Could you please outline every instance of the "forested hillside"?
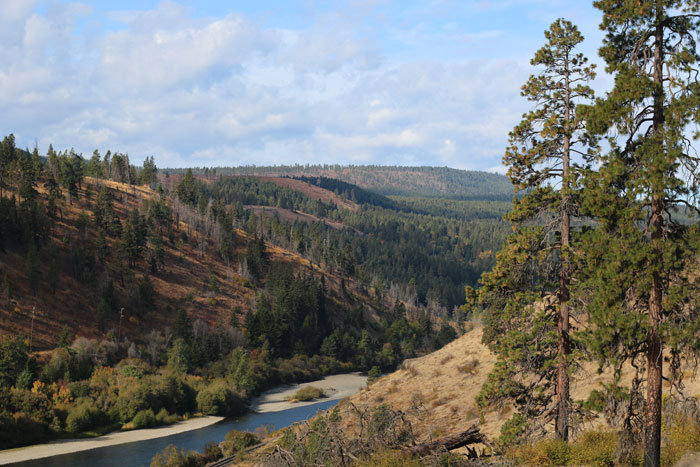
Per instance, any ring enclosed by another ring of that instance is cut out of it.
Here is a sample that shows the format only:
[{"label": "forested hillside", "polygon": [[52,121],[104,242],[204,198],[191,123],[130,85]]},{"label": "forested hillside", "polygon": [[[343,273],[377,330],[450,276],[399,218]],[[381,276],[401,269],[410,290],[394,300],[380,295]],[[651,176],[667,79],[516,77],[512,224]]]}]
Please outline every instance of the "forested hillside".
[{"label": "forested hillside", "polygon": [[[262,166],[192,168],[195,174],[207,177],[230,176],[280,176],[303,177],[323,177],[340,180],[386,196],[407,196],[434,197],[456,199],[471,199],[510,200],[513,195],[513,187],[507,177],[494,173],[462,170],[443,167],[415,167],[381,166],[302,165]],[[185,169],[166,169],[172,173],[184,173]]]},{"label": "forested hillside", "polygon": [[[356,278],[360,284],[410,304],[429,306],[434,314],[451,314],[454,308],[464,303],[464,285],[475,286],[479,276],[493,265],[495,252],[500,248],[509,227],[501,219],[509,202],[485,199],[465,201],[439,198],[388,198],[344,182],[325,178],[300,179],[312,185],[332,190],[336,197],[351,202],[352,208],[306,194],[280,185],[279,179],[264,177],[220,177],[214,180],[192,177],[192,189],[198,200],[213,198],[230,205],[249,233],[257,233],[275,244],[292,249],[317,264],[326,264]],[[310,214],[325,222],[283,222],[278,215],[270,220],[267,227],[256,227],[260,221],[254,210],[246,209],[250,205],[272,207]]]},{"label": "forested hillside", "polygon": [[[307,182],[270,181],[249,176],[209,180],[187,172],[181,177],[161,172],[150,157],[139,167],[130,164],[128,154],[95,151],[88,160],[73,151],[58,152],[50,147],[46,155],[17,149],[11,134],[0,144],[0,388],[2,392],[0,446],[10,446],[58,436],[170,422],[193,412],[229,414],[244,410],[246,399],[272,385],[313,378],[331,372],[372,369],[374,374],[395,368],[401,361],[442,346],[456,337],[462,315],[453,313],[452,306],[461,303],[464,283],[472,281],[487,264],[505,225],[494,216],[468,222],[458,216],[432,216],[423,212],[439,200],[422,207],[419,200],[399,203],[350,185],[337,193],[315,186],[321,192],[291,189]],[[286,222],[278,216],[262,215],[250,205],[277,207],[284,212],[308,213],[305,222]],[[461,206],[447,203],[454,212]]]}]

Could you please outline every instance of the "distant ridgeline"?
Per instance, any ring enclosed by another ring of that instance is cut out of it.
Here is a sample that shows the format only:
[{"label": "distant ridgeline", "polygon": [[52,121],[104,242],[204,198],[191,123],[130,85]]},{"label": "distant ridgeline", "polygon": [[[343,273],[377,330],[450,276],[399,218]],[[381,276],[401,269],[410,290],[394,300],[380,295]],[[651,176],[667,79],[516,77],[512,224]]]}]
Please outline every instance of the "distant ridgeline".
[{"label": "distant ridgeline", "polygon": [[[436,197],[458,199],[471,199],[512,200],[513,188],[507,177],[499,174],[477,171],[469,171],[443,167],[409,167],[368,165],[364,166],[318,165],[297,165],[224,167],[193,169],[194,175],[229,176],[239,175],[270,176],[314,177],[319,176],[341,180],[386,196],[409,196]],[[184,173],[184,169],[165,169],[173,173]]]},{"label": "distant ridgeline", "polygon": [[[482,272],[491,268],[494,261],[494,253],[500,249],[510,227],[501,219],[512,203],[504,197],[513,195],[506,178],[498,175],[449,169],[378,167],[338,167],[337,171],[356,170],[369,180],[375,170],[404,181],[403,193],[418,193],[429,188],[424,182],[421,171],[448,179],[472,180],[470,186],[463,184],[460,197],[433,194],[418,196],[385,196],[346,181],[319,175],[295,175],[291,169],[254,169],[268,175],[225,176],[226,173],[252,171],[254,168],[236,169],[193,169],[192,173],[211,181],[194,180],[203,200],[216,200],[232,207],[232,212],[246,225],[258,224],[259,209],[246,209],[252,206],[268,206],[272,208],[268,213],[276,218],[273,225],[261,232],[266,241],[295,250],[318,264],[337,264],[364,284],[381,289],[397,286],[403,290],[399,297],[424,303],[432,302],[450,310],[464,302],[464,285],[475,286]],[[302,221],[291,213],[303,213],[317,217],[312,223]],[[307,186],[287,185],[278,176],[294,178]],[[317,196],[309,186],[321,188],[326,196]],[[434,183],[436,188],[449,186],[448,181]],[[339,204],[346,199],[355,209]],[[163,169],[172,176],[180,170]],[[480,195],[478,190],[487,187],[490,191]],[[286,217],[279,209],[291,211]],[[420,182],[416,189],[410,184]],[[487,183],[490,178],[498,182]]]}]

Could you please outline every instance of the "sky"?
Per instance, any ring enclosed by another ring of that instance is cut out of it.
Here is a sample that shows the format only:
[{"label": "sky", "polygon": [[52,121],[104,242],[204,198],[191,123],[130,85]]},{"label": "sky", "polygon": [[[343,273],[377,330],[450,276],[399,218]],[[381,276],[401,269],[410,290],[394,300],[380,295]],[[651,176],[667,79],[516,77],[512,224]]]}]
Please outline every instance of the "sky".
[{"label": "sky", "polygon": [[[587,39],[580,48],[595,64],[603,34],[598,28],[600,14],[586,0],[323,0],[200,0],[158,1],[116,0],[77,2],[54,0],[0,0],[0,133],[14,133],[18,145],[45,153],[50,143],[58,150],[73,148],[88,158],[95,150],[128,153],[133,164],[154,155],[158,167],[265,165],[317,163],[444,166],[473,170],[504,171],[501,162],[509,132],[532,105],[520,95],[520,87],[535,70],[528,62],[545,41],[544,30],[560,16],[575,23]],[[594,87],[603,91],[610,80],[599,65],[600,77]]]}]

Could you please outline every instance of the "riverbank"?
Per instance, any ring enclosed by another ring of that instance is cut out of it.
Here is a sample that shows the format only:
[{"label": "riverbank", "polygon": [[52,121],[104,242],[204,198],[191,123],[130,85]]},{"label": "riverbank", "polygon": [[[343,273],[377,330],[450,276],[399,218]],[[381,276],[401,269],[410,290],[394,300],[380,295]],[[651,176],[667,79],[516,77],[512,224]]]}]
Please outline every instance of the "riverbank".
[{"label": "riverbank", "polygon": [[209,417],[200,417],[178,422],[171,425],[153,428],[110,433],[106,435],[94,438],[80,439],[60,440],[42,444],[17,448],[0,452],[0,465],[38,459],[110,446],[166,437],[189,431],[200,429],[222,421],[224,417],[207,416]]},{"label": "riverbank", "polygon": [[[157,428],[117,432],[94,438],[52,441],[48,443],[0,451],[0,465],[40,459],[141,441],[163,438],[208,427],[222,421],[224,417],[200,417]],[[268,414],[320,404],[349,397],[366,385],[367,377],[355,372],[350,374],[332,375],[319,380],[306,383],[281,386],[264,393],[251,402],[251,412]],[[327,397],[311,401],[292,403],[287,399],[300,388],[309,385],[322,389]],[[262,424],[275,424],[274,419]]]},{"label": "riverbank", "polygon": [[[316,404],[325,401],[339,400],[352,395],[359,391],[367,383],[367,376],[364,376],[359,373],[351,373],[349,374],[332,375],[326,377],[321,380],[305,383],[282,386],[266,392],[252,401],[251,406],[251,410],[259,413],[276,412]],[[313,386],[323,390],[326,397],[304,402],[290,402],[289,400],[298,390],[305,386]]]}]

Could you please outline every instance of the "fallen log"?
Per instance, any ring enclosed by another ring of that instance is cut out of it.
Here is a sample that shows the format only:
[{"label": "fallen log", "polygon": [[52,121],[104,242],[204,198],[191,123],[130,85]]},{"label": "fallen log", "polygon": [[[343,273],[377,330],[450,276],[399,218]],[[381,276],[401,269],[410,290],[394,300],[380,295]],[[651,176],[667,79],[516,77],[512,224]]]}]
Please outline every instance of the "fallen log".
[{"label": "fallen log", "polygon": [[477,424],[474,424],[465,431],[458,434],[448,436],[429,442],[406,448],[404,451],[410,455],[422,457],[438,450],[444,450],[449,451],[472,444],[481,443],[492,448],[492,446],[485,434],[481,433]]}]

